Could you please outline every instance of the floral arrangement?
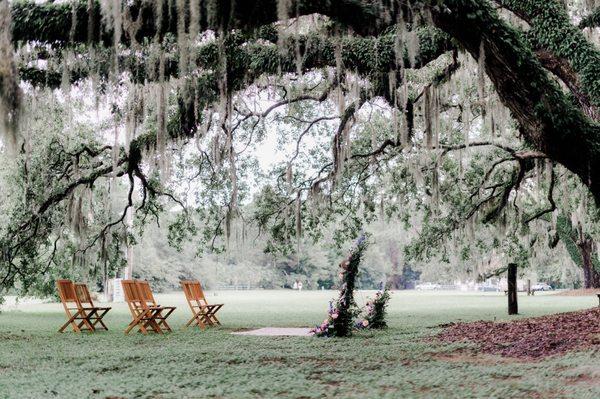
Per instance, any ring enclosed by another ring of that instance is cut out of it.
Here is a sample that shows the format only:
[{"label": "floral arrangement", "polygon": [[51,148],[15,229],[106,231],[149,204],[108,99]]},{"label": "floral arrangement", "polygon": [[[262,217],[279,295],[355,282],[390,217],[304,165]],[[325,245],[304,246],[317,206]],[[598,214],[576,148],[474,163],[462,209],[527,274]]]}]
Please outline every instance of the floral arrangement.
[{"label": "floral arrangement", "polygon": [[354,288],[359,265],[363,254],[367,246],[366,235],[363,233],[356,242],[349,255],[345,260],[340,263],[340,277],[341,281],[339,297],[335,303],[330,302],[328,316],[322,324],[312,329],[311,332],[316,336],[329,337],[333,336],[342,337],[349,336],[352,332],[353,320],[360,312],[354,300]]},{"label": "floral arrangement", "polygon": [[370,300],[366,303],[366,314],[363,320],[359,321],[354,326],[359,329],[365,328],[376,329],[382,329],[388,327],[385,319],[387,306],[390,298],[390,293],[387,287],[383,291],[379,290],[376,294],[374,299]]}]

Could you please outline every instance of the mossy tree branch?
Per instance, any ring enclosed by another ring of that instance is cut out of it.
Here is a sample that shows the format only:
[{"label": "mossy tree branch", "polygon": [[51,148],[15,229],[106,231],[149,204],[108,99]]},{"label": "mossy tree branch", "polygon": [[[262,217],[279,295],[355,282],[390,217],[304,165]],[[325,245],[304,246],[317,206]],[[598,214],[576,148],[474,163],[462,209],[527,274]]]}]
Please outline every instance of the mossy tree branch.
[{"label": "mossy tree branch", "polygon": [[[110,27],[103,26],[99,1],[95,1],[89,10],[87,0],[73,2],[56,2],[36,3],[32,1],[20,1],[12,3],[13,41],[34,41],[72,43],[98,43],[109,45],[113,44],[113,33]],[[214,30],[252,29],[278,21],[278,0],[228,1],[199,0],[199,31]],[[362,35],[377,35],[390,25],[390,20],[382,20],[379,8],[373,4],[357,0],[338,0],[332,1],[310,0],[292,0],[289,7],[290,15],[297,16],[313,14],[326,15],[347,26]],[[185,10],[177,10],[177,2],[164,2],[161,22],[157,25],[155,2],[135,0],[128,6],[127,11],[133,20],[139,22],[139,27],[134,35],[135,40],[139,43],[169,34],[177,34],[177,14],[183,12],[189,16],[187,1]],[[129,44],[132,38],[125,31],[121,39],[124,44]],[[76,16],[74,25],[72,16]]]},{"label": "mossy tree branch", "polygon": [[514,13],[529,23],[531,27],[528,35],[535,47],[553,52],[558,58],[567,60],[580,78],[583,91],[590,97],[594,105],[600,105],[600,60],[600,52],[592,43],[587,40],[580,29],[572,24],[564,4],[556,0],[495,0],[500,4]]},{"label": "mossy tree branch", "polygon": [[444,2],[445,7],[431,7],[434,25],[449,34],[463,46],[473,57],[478,58],[482,42],[485,53],[485,71],[493,83],[502,101],[510,110],[521,126],[521,131],[525,139],[538,150],[544,152],[551,159],[562,164],[580,177],[583,183],[589,187],[596,200],[600,201],[600,125],[590,120],[550,78],[536,56],[522,32],[515,30],[502,20],[488,2],[480,0],[456,0]]}]

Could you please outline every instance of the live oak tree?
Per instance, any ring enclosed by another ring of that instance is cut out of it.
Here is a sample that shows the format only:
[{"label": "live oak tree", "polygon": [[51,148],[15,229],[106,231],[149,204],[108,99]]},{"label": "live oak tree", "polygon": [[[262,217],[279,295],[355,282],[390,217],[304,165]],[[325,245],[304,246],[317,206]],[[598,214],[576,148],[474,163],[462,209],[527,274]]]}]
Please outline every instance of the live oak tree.
[{"label": "live oak tree", "polygon": [[[243,150],[260,136],[261,124],[283,107],[297,130],[297,149],[276,178],[275,189],[264,188],[256,215],[259,225],[269,225],[274,238],[288,242],[288,251],[305,230],[318,237],[319,218],[341,219],[348,231],[365,221],[359,217],[342,218],[337,210],[320,212],[336,195],[344,201],[360,202],[367,219],[376,214],[376,199],[387,204],[384,192],[374,196],[368,179],[396,160],[411,170],[390,171],[388,185],[410,184],[409,174],[419,180],[420,170],[406,162],[481,146],[504,154],[480,173],[483,178],[474,206],[462,216],[490,221],[503,217],[517,191],[526,185],[536,162],[559,164],[579,179],[597,203],[600,198],[600,131],[598,107],[600,100],[600,51],[593,32],[599,12],[589,5],[551,0],[340,1],[284,0],[235,1],[181,0],[112,2],[90,1],[0,3],[0,102],[3,142],[15,152],[25,193],[23,201],[10,211],[0,242],[2,250],[2,284],[6,287],[45,271],[45,265],[56,261],[56,245],[65,230],[76,231],[107,181],[124,178],[129,186],[123,209],[113,218],[77,239],[78,255],[94,248],[104,254],[108,237],[124,224],[133,208],[140,224],[163,211],[164,197],[183,206],[182,218],[173,229],[172,240],[181,239],[194,229],[186,220],[188,204],[178,199],[176,186],[168,183],[175,152],[185,158],[185,144],[195,144],[200,155],[196,161],[209,205],[199,209],[210,228],[203,229],[207,243],[218,234],[229,238],[243,223],[239,205],[247,190],[240,176],[248,167]],[[28,134],[27,121],[38,106],[26,100],[46,91],[49,101],[62,101],[87,92],[108,122],[96,134],[69,147],[62,141],[35,164],[29,158],[37,137]],[[327,156],[303,172],[298,164],[304,136],[322,122],[331,132]],[[380,116],[388,121],[387,129],[353,143],[365,111],[383,106]],[[457,140],[456,131],[439,127],[453,119],[468,133],[476,122],[490,135],[474,143]],[[465,104],[456,104],[447,88],[470,79],[478,83]],[[553,176],[548,183],[548,205],[525,217],[526,224],[554,213]],[[437,161],[424,179],[435,204],[440,184]],[[506,146],[495,139],[500,129],[518,133],[517,147]],[[35,168],[48,188],[31,190],[27,172]],[[322,105],[318,115],[294,111],[294,106],[308,102]],[[67,205],[76,210],[68,213],[77,223],[61,223]],[[315,216],[304,224],[301,218],[312,210]],[[269,221],[273,215],[282,216],[279,223]],[[349,196],[345,188],[354,189],[355,196]],[[575,19],[583,9],[586,18]],[[422,198],[413,193],[413,203]]]}]

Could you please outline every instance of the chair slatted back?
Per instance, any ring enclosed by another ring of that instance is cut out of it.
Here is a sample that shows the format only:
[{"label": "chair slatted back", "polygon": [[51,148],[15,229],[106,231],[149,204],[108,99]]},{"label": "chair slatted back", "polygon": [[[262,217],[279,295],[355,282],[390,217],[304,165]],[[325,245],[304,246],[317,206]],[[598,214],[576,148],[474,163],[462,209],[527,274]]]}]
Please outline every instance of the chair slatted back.
[{"label": "chair slatted back", "polygon": [[145,302],[147,305],[152,306],[159,306],[158,305],[153,295],[149,282],[144,280],[138,280],[136,282],[142,298]]},{"label": "chair slatted back", "polygon": [[80,304],[76,293],[74,284],[71,280],[65,279],[61,279],[56,281],[57,289],[63,306],[68,314],[70,309],[79,309],[81,305]]},{"label": "chair slatted back", "polygon": [[147,308],[147,305],[140,291],[137,281],[133,280],[122,280],[121,282],[124,294],[125,300],[127,303],[131,313],[135,317]]},{"label": "chair slatted back", "polygon": [[83,283],[75,283],[74,285],[76,296],[78,300],[81,305],[88,305],[88,307],[95,307],[89,291],[87,285]]},{"label": "chair slatted back", "polygon": [[209,303],[206,301],[204,293],[202,289],[201,283],[197,280],[193,281],[181,281],[182,286],[187,300],[191,307],[195,301],[196,306],[205,306]]}]

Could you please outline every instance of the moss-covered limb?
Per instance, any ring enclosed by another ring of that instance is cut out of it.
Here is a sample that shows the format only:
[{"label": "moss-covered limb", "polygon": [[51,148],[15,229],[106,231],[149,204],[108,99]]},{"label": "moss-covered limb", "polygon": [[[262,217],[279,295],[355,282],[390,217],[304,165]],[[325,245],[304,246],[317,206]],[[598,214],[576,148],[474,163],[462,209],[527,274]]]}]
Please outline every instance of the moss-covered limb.
[{"label": "moss-covered limb", "polygon": [[560,1],[554,0],[496,0],[496,2],[518,15],[530,24],[531,28],[528,34],[535,46],[553,53],[559,58],[563,58],[569,62],[575,71],[579,75],[583,92],[588,95],[594,105],[600,106],[600,50],[587,40],[580,29],[572,24],[566,9]]},{"label": "moss-covered limb", "polygon": [[[397,69],[395,50],[395,34],[389,34],[366,38],[345,36],[340,38],[332,38],[314,34],[286,38],[281,48],[260,40],[248,42],[232,39],[227,41],[226,47],[229,71],[229,83],[234,82],[233,89],[238,91],[244,82],[252,81],[262,74],[276,74],[280,71],[287,72],[297,72],[296,46],[298,42],[302,55],[302,68],[306,71],[329,66],[335,67],[335,52],[338,45],[344,68],[358,73],[374,82],[385,80],[383,86],[388,87],[388,73]],[[414,60],[414,66],[419,68],[434,60],[453,47],[448,36],[436,29],[426,27],[418,29],[419,51]],[[153,81],[159,77],[158,71],[147,60],[152,56],[151,51],[144,47],[140,50],[143,56],[124,56],[120,58],[121,70],[129,72],[135,82]],[[59,87],[62,83],[63,73],[62,69],[39,70],[27,64],[20,67],[21,78],[37,86]],[[197,70],[217,70],[220,62],[219,47],[216,43],[209,43],[200,46],[193,57]],[[96,51],[93,72],[106,79],[111,70],[112,57],[103,57]],[[165,76],[174,76],[179,73],[179,56],[176,51],[165,56]],[[91,73],[84,68],[74,65],[70,75],[71,83],[87,77]],[[406,47],[403,52],[404,65],[411,65]]]},{"label": "moss-covered limb", "polygon": [[485,69],[496,89],[500,98],[520,124],[525,139],[538,150],[544,152],[553,160],[562,164],[579,176],[589,188],[598,202],[600,198],[600,126],[587,118],[549,77],[521,32],[516,30],[503,21],[487,1],[479,0],[449,0],[444,3],[447,9],[431,8],[434,23],[437,27],[453,36],[471,55],[477,59],[482,42],[485,50]]},{"label": "moss-covered limb", "polygon": [[600,7],[598,7],[590,14],[583,18],[580,22],[578,26],[581,29],[595,27],[599,27],[600,25]]},{"label": "moss-covered limb", "polygon": [[537,50],[535,53],[543,66],[561,80],[570,91],[578,103],[584,113],[592,120],[600,120],[600,115],[599,108],[593,105],[588,95],[582,91],[581,84],[578,74],[573,69],[569,63],[564,59],[556,57],[552,52],[545,50]]},{"label": "moss-covered limb", "polygon": [[[21,0],[11,3],[11,10],[13,25],[13,41],[67,42],[71,39],[76,42],[102,42],[108,44],[112,42],[112,32],[103,32],[101,25],[100,4],[96,0],[89,11],[87,1],[52,3],[47,2],[37,4],[31,1]],[[77,22],[73,30],[72,20],[74,14]]]},{"label": "moss-covered limb", "polygon": [[600,262],[593,254],[593,239],[588,235],[573,228],[570,220],[562,214],[557,217],[556,230],[558,238],[564,245],[573,262],[584,271],[584,280],[585,288],[600,288]]},{"label": "moss-covered limb", "polygon": [[[338,38],[326,38],[316,35],[300,39],[300,45],[302,56],[302,67],[304,71],[330,66],[335,66],[335,48],[339,45],[341,59],[344,69],[355,72],[369,79],[373,84],[382,79],[388,87],[388,73],[397,69],[395,50],[395,35],[390,35],[373,38],[347,37]],[[232,52],[228,62],[232,64],[229,79],[254,79],[264,73],[275,74],[279,71],[288,72],[295,72],[297,68],[295,55],[296,40],[291,38],[284,43],[283,50],[275,46],[265,46],[261,44],[254,44],[243,47],[242,51]],[[418,34],[420,49],[414,60],[414,66],[419,69],[453,48],[449,37],[436,29],[422,28]],[[405,65],[409,65],[409,58],[406,49],[404,55]]]},{"label": "moss-covered limb", "polygon": [[[113,41],[113,34],[109,27],[103,27],[99,2],[94,0],[92,9],[88,10],[87,0],[81,0],[74,2],[54,2],[38,3],[28,0],[20,0],[11,4],[13,23],[13,41],[24,41],[102,43],[109,46]],[[254,29],[278,20],[277,0],[228,1],[200,0],[200,16],[199,27],[201,31],[208,30]],[[310,0],[291,0],[290,10],[296,15],[307,15],[315,13],[326,15],[362,34],[378,34],[389,25],[389,20],[380,18],[379,8],[371,3],[358,0],[340,0],[332,1]],[[156,27],[155,2],[135,0],[129,6],[129,13],[133,20],[138,20],[141,24],[134,36],[137,42],[153,38],[157,35],[177,34],[177,1],[164,2],[161,26]],[[125,43],[129,43],[131,38],[125,28],[121,39]],[[72,25],[72,17],[75,13],[77,22]],[[189,5],[186,0],[186,16]]]},{"label": "moss-covered limb", "polygon": [[563,215],[557,216],[556,229],[559,240],[563,242],[568,253],[572,260],[577,266],[582,267],[582,259],[577,246],[577,236],[576,232],[572,229],[571,223],[569,219]]}]

